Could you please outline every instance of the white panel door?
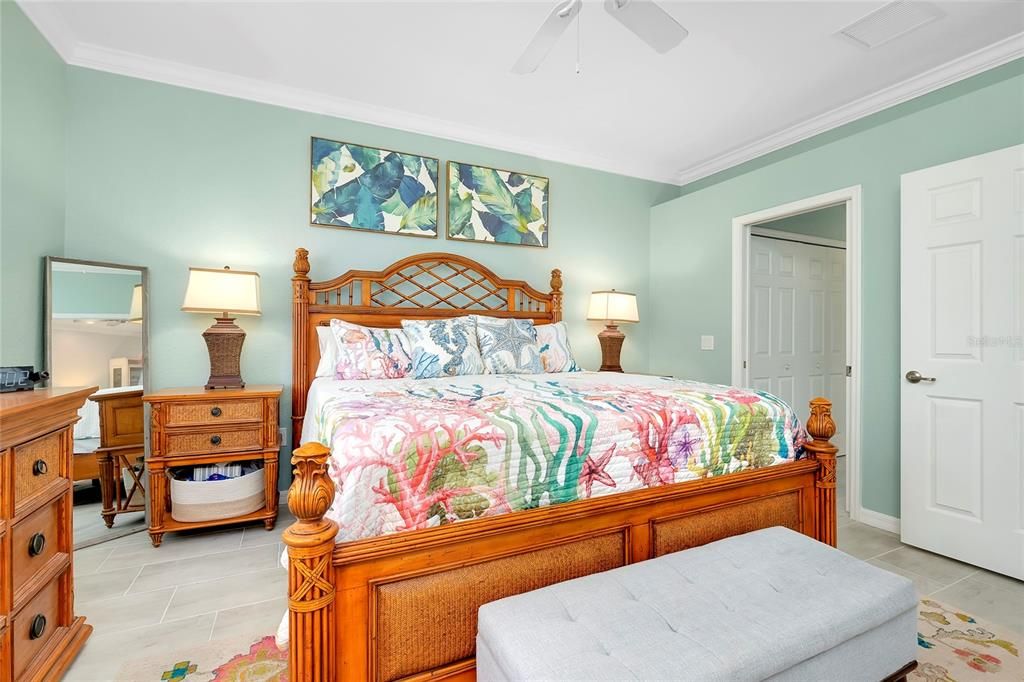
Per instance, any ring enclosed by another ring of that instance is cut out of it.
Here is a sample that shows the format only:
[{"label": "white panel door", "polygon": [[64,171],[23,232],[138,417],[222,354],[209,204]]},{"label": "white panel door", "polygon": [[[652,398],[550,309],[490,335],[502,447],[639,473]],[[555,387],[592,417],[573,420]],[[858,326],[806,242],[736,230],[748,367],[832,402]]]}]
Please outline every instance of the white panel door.
[{"label": "white panel door", "polygon": [[1024,580],[1024,336],[1024,149],[1022,145],[903,175],[902,180],[901,316],[901,531],[905,542]]},{"label": "white panel door", "polygon": [[748,383],[753,388],[773,393],[787,402],[802,416],[806,415],[807,404],[812,397],[825,396],[833,400],[837,431],[833,442],[844,454],[845,414],[845,250],[757,236],[751,236],[749,252],[749,293]]}]

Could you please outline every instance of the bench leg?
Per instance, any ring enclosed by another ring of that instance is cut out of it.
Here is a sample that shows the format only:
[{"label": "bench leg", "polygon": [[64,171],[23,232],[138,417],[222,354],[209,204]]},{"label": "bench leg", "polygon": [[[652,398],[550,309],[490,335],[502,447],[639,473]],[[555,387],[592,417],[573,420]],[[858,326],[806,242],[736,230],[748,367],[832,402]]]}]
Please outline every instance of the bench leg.
[{"label": "bench leg", "polygon": [[917,661],[912,661],[894,673],[883,680],[882,682],[907,682],[908,675],[916,669],[918,665]]}]

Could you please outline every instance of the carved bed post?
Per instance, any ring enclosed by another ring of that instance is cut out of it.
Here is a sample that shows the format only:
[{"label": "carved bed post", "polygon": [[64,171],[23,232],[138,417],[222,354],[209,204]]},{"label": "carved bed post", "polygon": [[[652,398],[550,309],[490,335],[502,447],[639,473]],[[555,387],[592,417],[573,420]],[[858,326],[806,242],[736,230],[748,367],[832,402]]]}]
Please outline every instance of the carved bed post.
[{"label": "carved bed post", "polygon": [[337,679],[336,668],[338,640],[334,631],[335,619],[334,609],[335,593],[332,557],[338,525],[324,516],[334,499],[335,487],[327,472],[329,449],[318,443],[308,443],[293,452],[294,478],[288,493],[288,507],[298,520],[281,535],[288,549],[289,643],[289,663],[290,679],[306,682],[320,682]]},{"label": "carved bed post", "polygon": [[816,459],[820,465],[817,475],[815,491],[815,538],[834,547],[837,542],[835,485],[836,487],[836,460],[837,448],[828,440],[836,433],[836,426],[831,416],[832,402],[819,396],[810,401],[810,416],[807,422],[807,430],[814,439],[804,446],[810,457]]},{"label": "carved bed post", "polygon": [[551,273],[551,278],[550,283],[552,299],[552,311],[553,322],[559,322],[562,318],[563,301],[562,284],[562,274],[560,269],[553,269]]},{"label": "carved bed post", "polygon": [[307,249],[297,247],[293,264],[294,275],[292,279],[293,285],[293,369],[292,392],[292,448],[298,448],[300,444],[302,423],[306,406],[308,382],[308,348],[308,296],[310,280],[308,276],[310,269]]}]

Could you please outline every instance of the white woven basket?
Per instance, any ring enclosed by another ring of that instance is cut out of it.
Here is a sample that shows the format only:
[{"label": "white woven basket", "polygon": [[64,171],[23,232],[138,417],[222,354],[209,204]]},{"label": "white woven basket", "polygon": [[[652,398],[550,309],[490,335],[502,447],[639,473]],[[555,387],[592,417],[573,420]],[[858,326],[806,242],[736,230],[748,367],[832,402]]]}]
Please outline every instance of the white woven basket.
[{"label": "white woven basket", "polygon": [[174,520],[184,522],[209,521],[229,518],[254,512],[265,506],[264,472],[261,467],[251,472],[236,478],[216,481],[183,481],[174,479],[170,471],[166,472],[169,480],[171,503],[171,515]]}]

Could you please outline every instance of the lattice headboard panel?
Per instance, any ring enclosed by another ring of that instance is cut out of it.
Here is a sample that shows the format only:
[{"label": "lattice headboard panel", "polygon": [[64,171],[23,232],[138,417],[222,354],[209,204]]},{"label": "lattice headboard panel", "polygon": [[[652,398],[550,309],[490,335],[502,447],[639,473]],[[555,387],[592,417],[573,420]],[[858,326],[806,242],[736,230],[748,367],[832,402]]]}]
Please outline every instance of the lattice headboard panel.
[{"label": "lattice headboard panel", "polygon": [[552,270],[549,292],[541,292],[522,280],[505,280],[475,261],[455,254],[427,253],[403,259],[380,271],[353,270],[331,280],[313,282],[309,278],[310,267],[307,250],[299,248],[296,252],[293,268],[293,375],[292,398],[293,441],[297,447],[305,411],[307,393],[320,358],[315,327],[328,324],[330,319],[337,318],[375,327],[398,327],[402,319],[437,319],[476,313],[492,316],[531,319],[538,323],[560,321],[562,308],[562,280],[560,270]]},{"label": "lattice headboard panel", "polygon": [[448,254],[428,254],[396,268],[399,264],[379,273],[352,272],[330,282],[310,283],[311,305],[377,308],[382,309],[427,309],[468,311],[549,313],[553,295],[538,292],[524,282],[502,280],[479,265]]}]

